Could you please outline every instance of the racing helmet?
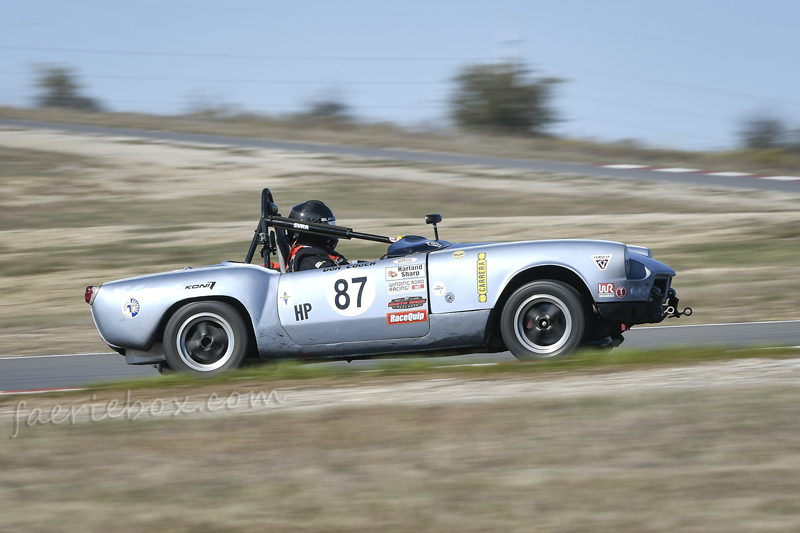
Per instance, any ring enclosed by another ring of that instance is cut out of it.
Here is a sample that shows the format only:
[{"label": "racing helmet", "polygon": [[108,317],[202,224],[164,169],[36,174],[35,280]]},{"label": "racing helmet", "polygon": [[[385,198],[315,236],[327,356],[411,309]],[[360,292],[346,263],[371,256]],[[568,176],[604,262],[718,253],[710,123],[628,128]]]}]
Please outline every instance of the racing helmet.
[{"label": "racing helmet", "polygon": [[[310,200],[293,207],[288,218],[303,222],[319,223],[332,225],[336,226],[336,220],[333,213],[322,201],[316,200]],[[329,249],[334,249],[338,243],[338,238],[299,232],[294,232],[290,234],[290,239],[301,244],[306,244],[322,246]]]}]

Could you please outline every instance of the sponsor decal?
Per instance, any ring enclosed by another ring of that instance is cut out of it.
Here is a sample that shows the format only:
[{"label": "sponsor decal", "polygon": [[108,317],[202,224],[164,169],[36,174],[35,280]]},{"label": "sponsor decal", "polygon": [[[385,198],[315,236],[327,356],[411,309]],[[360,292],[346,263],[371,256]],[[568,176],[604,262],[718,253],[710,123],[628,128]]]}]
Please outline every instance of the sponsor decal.
[{"label": "sponsor decal", "polygon": [[367,267],[372,266],[376,264],[376,262],[372,262],[363,261],[359,262],[350,264],[345,267],[347,269],[356,268]]},{"label": "sponsor decal", "polygon": [[140,305],[138,301],[134,298],[130,298],[123,303],[122,310],[123,315],[127,318],[135,318],[139,314],[140,310]]},{"label": "sponsor decal", "polygon": [[425,306],[427,300],[420,296],[413,296],[411,297],[405,297],[393,299],[388,303],[388,307],[395,309],[408,309]]},{"label": "sponsor decal", "polygon": [[445,294],[444,298],[447,303],[453,303],[453,302],[455,298],[454,294],[451,292],[449,292]]},{"label": "sponsor decal", "polygon": [[389,241],[392,243],[394,243],[399,241],[404,237],[402,236],[399,236],[395,237],[389,237]]},{"label": "sponsor decal", "polygon": [[602,298],[609,297],[613,297],[615,293],[615,283],[599,283],[598,288],[598,297]]},{"label": "sponsor decal", "polygon": [[337,279],[328,285],[326,293],[328,303],[335,312],[343,316],[352,317],[360,315],[370,308],[375,298],[375,284],[367,272],[354,272],[349,276]]},{"label": "sponsor decal", "polygon": [[280,298],[284,301],[286,307],[287,305],[288,307],[288,301],[291,297],[285,290]]},{"label": "sponsor decal", "polygon": [[411,279],[392,281],[388,281],[388,293],[390,296],[398,294],[423,291],[426,289],[426,283],[423,277],[418,279]]},{"label": "sponsor decal", "polygon": [[308,230],[309,228],[309,226],[305,224],[298,223],[294,223],[293,226],[293,228],[298,229],[303,229]]},{"label": "sponsor decal", "polygon": [[612,254],[606,254],[604,255],[595,255],[591,256],[601,271],[605,271],[612,257]]},{"label": "sponsor decal", "polygon": [[385,270],[385,280],[390,281],[400,279],[421,278],[425,278],[425,264],[421,263],[420,264],[400,265],[392,267],[387,267]]},{"label": "sponsor decal", "polygon": [[444,295],[447,289],[446,288],[445,284],[440,282],[438,282],[433,285],[432,290],[431,288],[432,292],[435,296],[440,296]]},{"label": "sponsor decal", "polygon": [[626,294],[626,290],[625,286],[620,286],[616,288],[616,296],[619,298],[624,298]]},{"label": "sponsor decal", "polygon": [[440,248],[444,247],[443,246],[443,245],[436,241],[427,241],[426,244],[431,247]]},{"label": "sponsor decal", "polygon": [[486,253],[478,253],[477,270],[477,285],[479,302],[484,303],[487,301],[488,282],[487,281],[487,268]]},{"label": "sponsor decal", "polygon": [[423,310],[417,311],[410,311],[387,313],[387,324],[391,325],[412,323],[419,322],[427,322],[427,311]]},{"label": "sponsor decal", "polygon": [[335,266],[333,267],[328,267],[323,269],[322,271],[325,272],[337,271],[341,270],[341,267],[339,266]]},{"label": "sponsor decal", "polygon": [[456,259],[461,259],[465,257],[465,252],[463,251],[457,251],[453,252],[453,258]]},{"label": "sponsor decal", "polygon": [[216,281],[211,281],[201,284],[187,285],[184,290],[202,289],[205,288],[209,289],[213,289],[216,283]]},{"label": "sponsor decal", "polygon": [[301,321],[305,320],[309,318],[309,314],[312,309],[312,305],[309,303],[304,303],[302,304],[294,305],[295,321]]},{"label": "sponsor decal", "polygon": [[393,260],[394,265],[395,264],[407,264],[416,262],[418,259],[415,257],[402,257],[404,258],[400,258]]}]

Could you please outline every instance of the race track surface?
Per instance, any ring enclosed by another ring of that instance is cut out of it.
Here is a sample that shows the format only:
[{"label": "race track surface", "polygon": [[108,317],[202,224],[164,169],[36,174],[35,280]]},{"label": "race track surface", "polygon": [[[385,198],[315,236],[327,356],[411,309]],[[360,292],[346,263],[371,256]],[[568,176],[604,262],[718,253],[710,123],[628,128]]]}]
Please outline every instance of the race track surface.
[{"label": "race track surface", "polygon": [[[78,387],[103,381],[111,381],[157,375],[157,371],[151,366],[128,366],[118,353],[27,357],[0,359],[0,391],[24,391]],[[764,346],[800,346],[800,321],[762,322],[728,324],[654,327],[634,329],[626,334],[625,348],[641,348],[646,349],[688,346],[719,346],[731,349]],[[497,354],[477,354],[437,359],[449,363],[464,363],[509,362],[515,360],[509,351]],[[387,360],[366,360],[349,363],[365,369]],[[347,365],[346,361],[320,364],[333,365]]]}]

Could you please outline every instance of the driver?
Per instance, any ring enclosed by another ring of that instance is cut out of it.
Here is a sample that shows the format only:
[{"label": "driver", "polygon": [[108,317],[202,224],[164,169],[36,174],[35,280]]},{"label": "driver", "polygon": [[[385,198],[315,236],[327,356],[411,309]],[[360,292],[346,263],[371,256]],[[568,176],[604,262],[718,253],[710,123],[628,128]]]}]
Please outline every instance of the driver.
[{"label": "driver", "polygon": [[[292,244],[288,259],[287,272],[292,272],[315,269],[348,264],[344,256],[334,250],[338,242],[338,238],[299,232],[294,232],[289,235]],[[288,218],[294,219],[298,221],[336,225],[334,213],[320,200],[310,200],[293,207]]]}]

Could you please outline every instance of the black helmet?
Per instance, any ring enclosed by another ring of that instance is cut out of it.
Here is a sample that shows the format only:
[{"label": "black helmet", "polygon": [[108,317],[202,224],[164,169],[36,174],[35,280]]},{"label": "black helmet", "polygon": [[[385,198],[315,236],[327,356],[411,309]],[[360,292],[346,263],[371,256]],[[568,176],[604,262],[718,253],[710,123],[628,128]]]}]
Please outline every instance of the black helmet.
[{"label": "black helmet", "polygon": [[[318,200],[310,200],[293,207],[288,218],[294,219],[298,221],[336,225],[336,220],[332,211],[322,202]],[[291,240],[296,241],[302,244],[309,244],[322,246],[330,249],[334,249],[338,243],[338,238],[299,232],[293,232],[290,236]]]}]

